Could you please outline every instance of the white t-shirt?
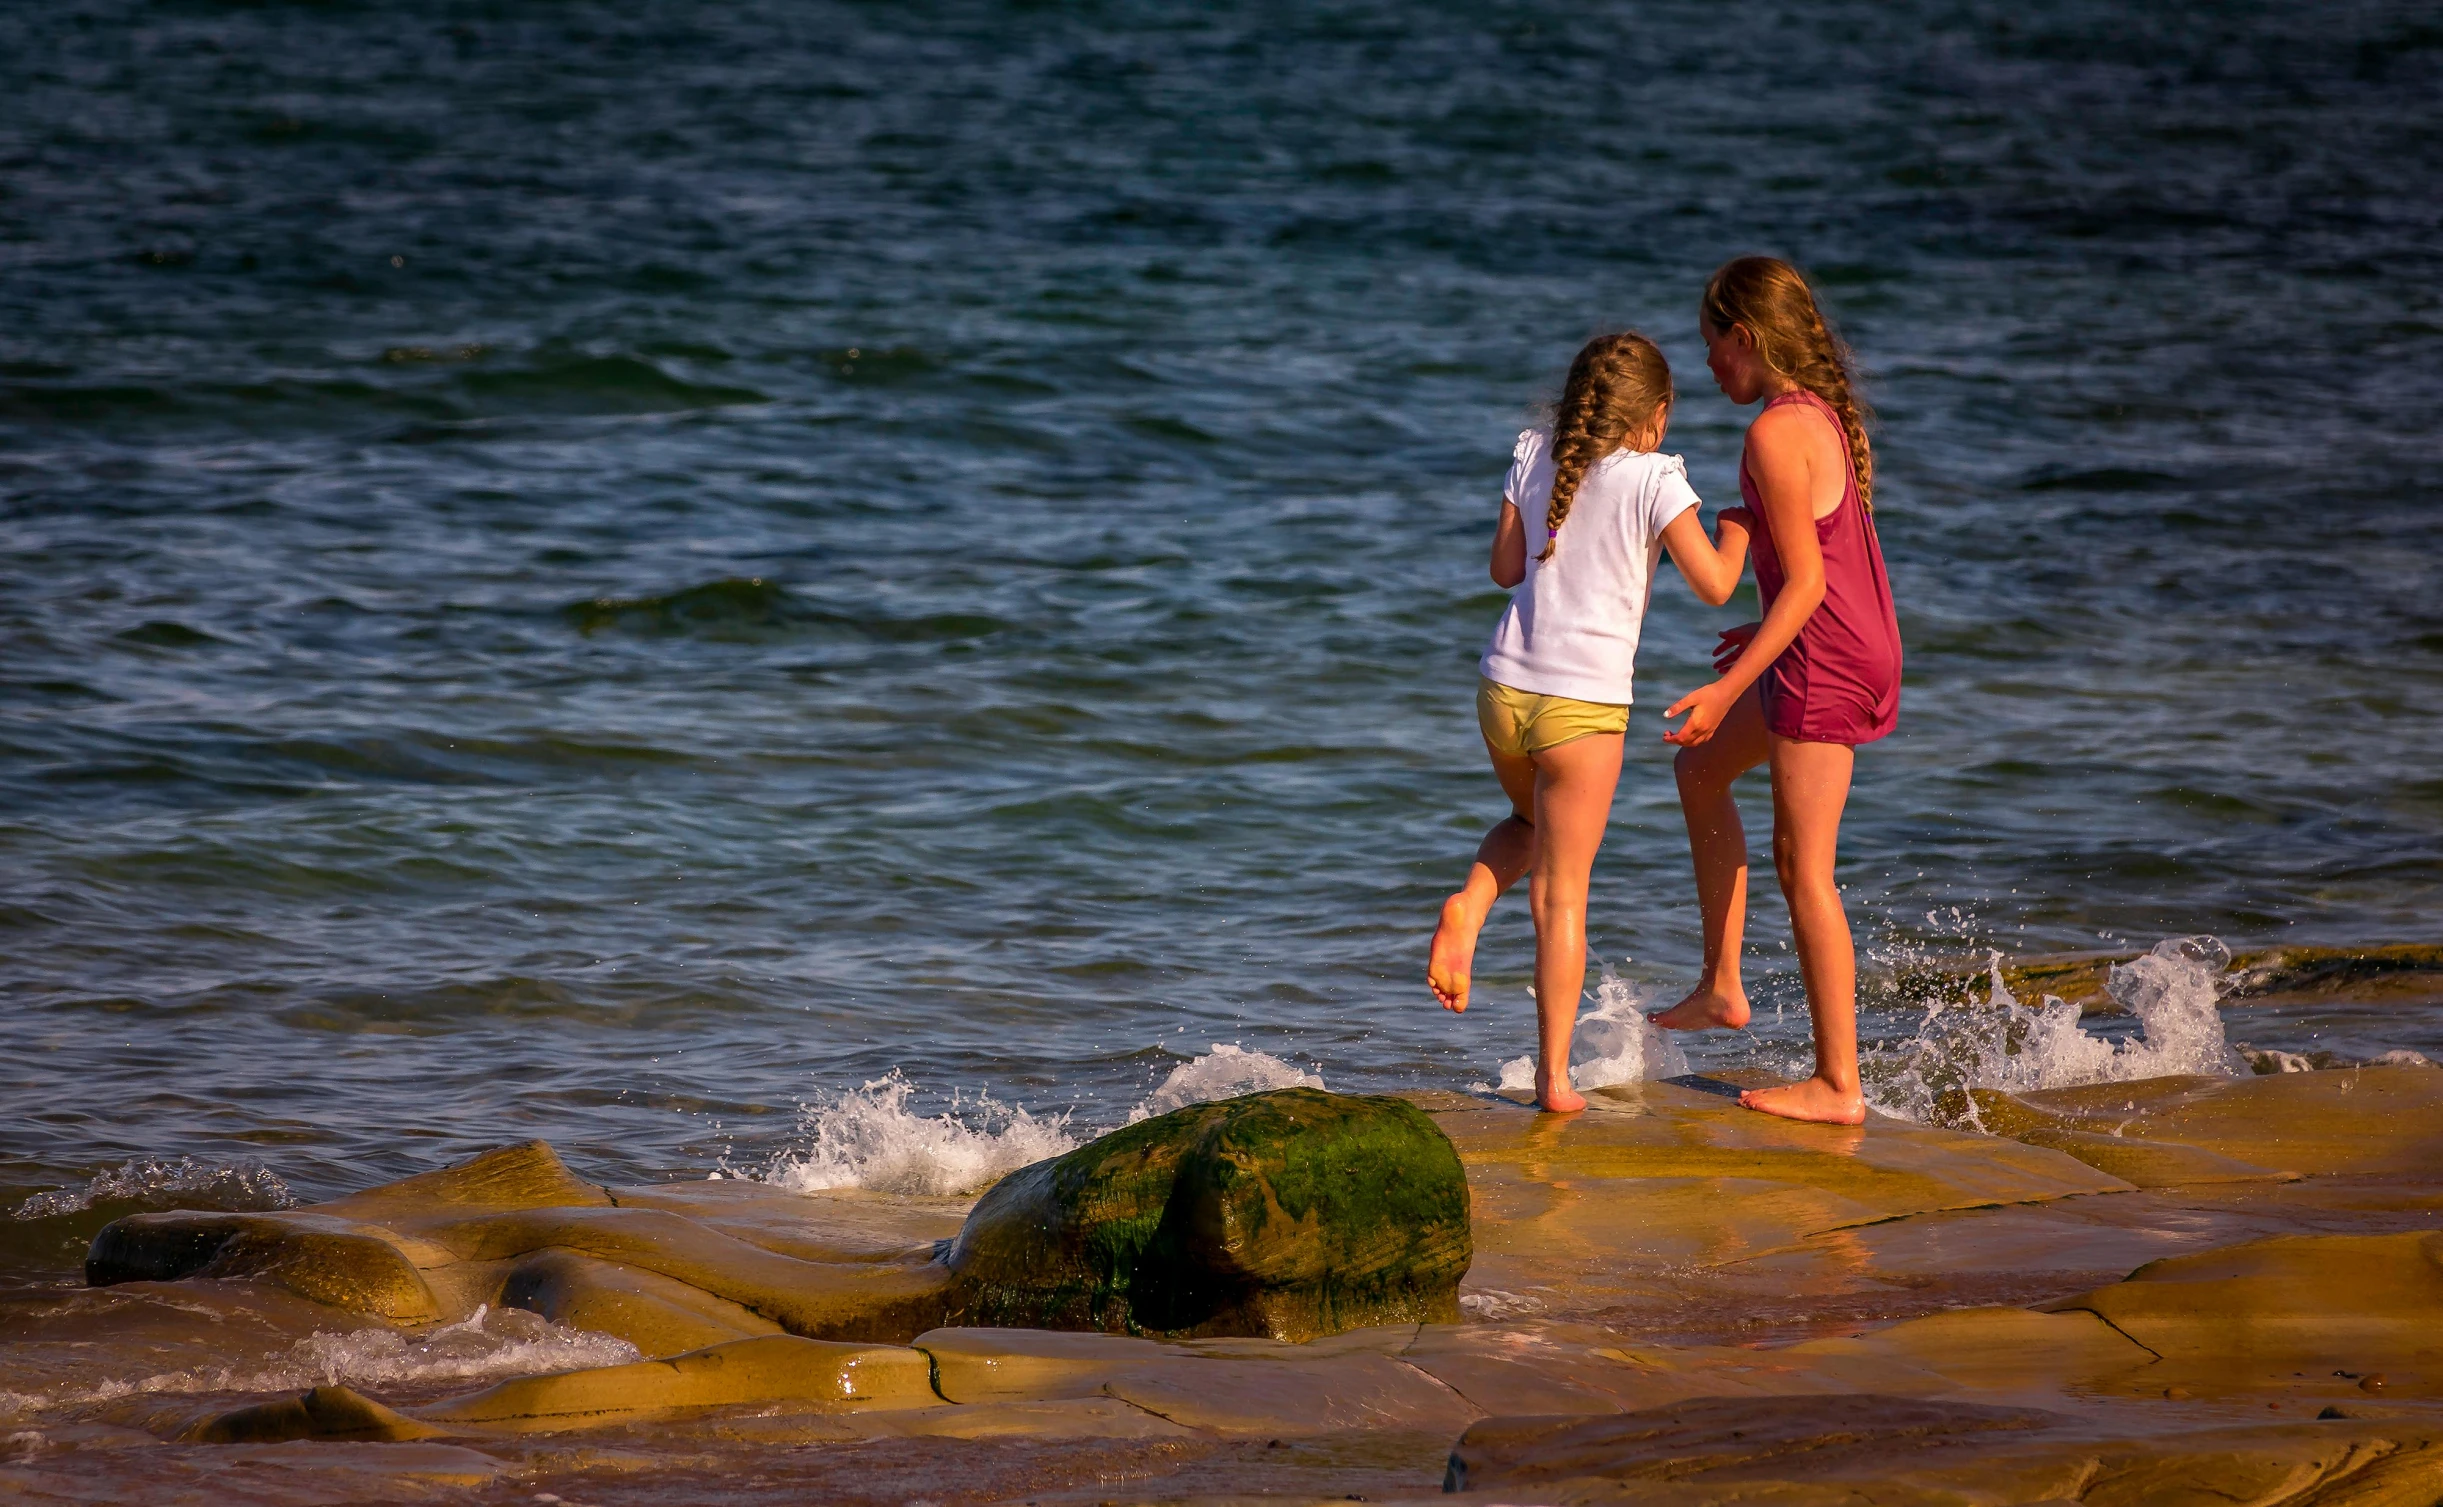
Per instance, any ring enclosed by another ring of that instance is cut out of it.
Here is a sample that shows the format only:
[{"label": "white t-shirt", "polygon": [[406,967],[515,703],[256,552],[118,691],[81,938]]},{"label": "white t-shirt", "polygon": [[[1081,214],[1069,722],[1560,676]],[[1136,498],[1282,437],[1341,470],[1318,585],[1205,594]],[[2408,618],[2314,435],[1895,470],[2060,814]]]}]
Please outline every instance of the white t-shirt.
[{"label": "white t-shirt", "polygon": [[1680,456],[1620,450],[1589,467],[1572,504],[1551,560],[1541,561],[1554,468],[1549,427],[1520,434],[1503,496],[1520,510],[1527,534],[1527,571],[1497,626],[1478,667],[1485,678],[1518,690],[1606,704],[1630,704],[1634,661],[1664,528],[1680,513],[1699,504]]}]

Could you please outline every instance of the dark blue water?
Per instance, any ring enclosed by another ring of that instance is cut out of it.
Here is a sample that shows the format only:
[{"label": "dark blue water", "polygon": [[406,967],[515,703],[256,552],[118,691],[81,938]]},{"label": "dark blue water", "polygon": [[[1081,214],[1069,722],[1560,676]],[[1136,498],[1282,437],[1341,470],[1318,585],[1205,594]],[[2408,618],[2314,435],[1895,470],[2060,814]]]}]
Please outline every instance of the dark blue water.
[{"label": "dark blue water", "polygon": [[[1724,256],[1764,248],[1813,268],[1879,403],[1878,502],[1910,659],[1900,734],[1862,756],[1841,869],[1863,935],[1885,951],[2058,952],[2209,930],[2231,942],[2432,940],[2443,909],[2443,451],[2443,33],[2423,6],[1932,3],[1253,7],[566,3],[102,3],[0,13],[0,1185],[44,1188],[140,1154],[262,1160],[311,1195],[537,1135],[604,1175],[657,1176],[789,1140],[796,1101],[885,1073],[1109,1123],[1181,1058],[1228,1040],[1319,1068],[1335,1088],[1469,1082],[1528,1047],[1524,906],[1487,933],[1485,1005],[1454,1020],[1421,987],[1426,930],[1498,802],[1471,721],[1472,662],[1500,606],[1482,561],[1510,442],[1589,332],[1633,324],[1663,341],[1683,381],[1673,443],[1711,503],[1731,498],[1742,415],[1711,390],[1692,328],[1701,279]],[[1688,978],[1696,925],[1656,708],[1696,681],[1718,625],[1666,576],[1649,626],[1631,758],[1595,897],[1595,947],[1656,989]],[[1792,974],[1769,893],[1752,932],[1768,993]]]}]

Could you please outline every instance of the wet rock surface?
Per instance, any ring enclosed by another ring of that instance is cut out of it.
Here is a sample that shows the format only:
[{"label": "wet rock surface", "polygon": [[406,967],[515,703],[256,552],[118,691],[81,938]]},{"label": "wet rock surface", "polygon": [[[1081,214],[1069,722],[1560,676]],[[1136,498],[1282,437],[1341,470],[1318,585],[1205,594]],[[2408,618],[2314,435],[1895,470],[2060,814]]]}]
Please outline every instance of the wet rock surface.
[{"label": "wet rock surface", "polygon": [[242,1277],[347,1311],[407,1324],[456,1321],[483,1305],[515,1304],[582,1328],[616,1335],[650,1354],[781,1332],[813,1339],[903,1339],[940,1321],[950,1274],[934,1260],[935,1244],[956,1229],[965,1201],[807,1197],[732,1181],[684,1193],[606,1188],[577,1178],[545,1143],[532,1142],[325,1204],[268,1213],[174,1212],[133,1216],[103,1229],[85,1265],[91,1285]]},{"label": "wet rock surface", "polygon": [[1772,1401],[1714,1398],[1617,1418],[1502,1420],[1477,1426],[1464,1435],[1447,1468],[1446,1489],[1575,1504],[1770,1502],[1798,1507],[1845,1507],[1858,1503],[2081,1503],[2091,1507],[2144,1507],[2169,1502],[2365,1503],[2425,1501],[2443,1482],[2443,1447],[2433,1430],[2350,1421],[2202,1429],[2169,1437],[2132,1437],[2068,1414],[1867,1394]]},{"label": "wet rock surface", "polygon": [[[984,1229],[967,1258],[1024,1256],[1024,1220],[1090,1206],[1130,1212],[1131,1259],[1181,1260],[1155,1233],[1193,1214],[1205,1267],[1295,1284],[1330,1221],[1376,1211],[1330,1258],[1459,1267],[1433,1196],[1344,1165],[1375,1152],[1361,1129],[1293,1176],[1245,1148],[1280,1142],[1265,1126],[1331,1106],[1307,1090],[1193,1108],[981,1201],[787,1192],[747,1183],[602,1188],[534,1144],[301,1211],[144,1215],[96,1240],[93,1287],[9,1300],[0,1328],[0,1406],[10,1410],[0,1486],[29,1500],[644,1499],[715,1472],[738,1500],[903,1500],[954,1473],[974,1500],[1425,1499],[1561,1502],[2434,1502],[2443,1486],[2443,1070],[2397,1067],[2228,1079],[2164,1079],[1980,1100],[1989,1135],[1876,1120],[1861,1128],[1791,1125],[1746,1113],[1704,1080],[1605,1088],[1574,1118],[1448,1093],[1367,1113],[1414,1148],[1420,1123],[1464,1177],[1473,1256],[1456,1315],[1419,1312],[1294,1343],[1266,1333],[1178,1338],[967,1323],[950,1237]],[[1064,1317],[1145,1326],[1118,1263],[1106,1262]],[[478,1341],[490,1348],[464,1364],[402,1362]],[[1228,1166],[1185,1176],[1195,1154]]]},{"label": "wet rock surface", "polygon": [[1010,1175],[973,1206],[946,1247],[924,1203],[857,1202],[782,1193],[742,1182],[707,1183],[679,1192],[609,1190],[582,1181],[539,1141],[311,1208],[262,1213],[174,1212],[129,1216],[99,1232],[85,1266],[92,1286],[199,1279],[253,1279],[318,1303],[405,1325],[459,1319],[480,1304],[510,1304],[662,1354],[758,1335],[901,1342],[944,1322],[1172,1335],[1243,1334],[1295,1341],[1393,1319],[1456,1320],[1458,1284],[1471,1259],[1467,1177],[1448,1138],[1427,1113],[1406,1101],[1292,1088],[1177,1109]]}]

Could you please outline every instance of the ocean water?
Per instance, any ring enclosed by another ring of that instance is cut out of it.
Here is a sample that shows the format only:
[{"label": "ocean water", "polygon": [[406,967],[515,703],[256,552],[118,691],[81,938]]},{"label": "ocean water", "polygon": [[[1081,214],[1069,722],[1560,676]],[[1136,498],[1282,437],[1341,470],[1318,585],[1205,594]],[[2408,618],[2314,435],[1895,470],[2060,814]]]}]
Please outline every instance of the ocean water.
[{"label": "ocean water", "polygon": [[[1499,802],[1472,728],[1473,660],[1502,603],[1482,560],[1510,447],[1588,333],[1628,325],[1659,338],[1682,376],[1673,447],[1711,504],[1732,499],[1743,415],[1710,388],[1692,325],[1703,276],[1727,255],[1770,249],[1813,269],[1879,406],[1877,500],[1910,659],[1900,732],[1862,754],[1840,871],[1870,960],[2223,943],[2431,941],[2443,908],[2443,116],[2443,34],[2418,5],[2109,4],[1083,6],[75,0],[0,15],[0,1198],[139,1184],[154,1197],[318,1197],[531,1136],[606,1179],[825,1169],[880,1117],[974,1135],[1054,1146],[1210,1078],[1388,1088],[1491,1082],[1530,1043],[1524,904],[1487,931],[1477,1010],[1448,1017],[1421,985],[1427,930]],[[1591,932],[1626,995],[1685,986],[1698,946],[1658,710],[1700,676],[1723,624],[1664,576]],[[1761,1044],[1687,1043],[1698,1068],[1802,1039],[1779,904],[1764,883],[1752,932]],[[2351,1020],[2367,1049],[2433,1043],[2431,1019]],[[1895,1005],[1868,1032],[1921,1040],[1920,1011]]]}]

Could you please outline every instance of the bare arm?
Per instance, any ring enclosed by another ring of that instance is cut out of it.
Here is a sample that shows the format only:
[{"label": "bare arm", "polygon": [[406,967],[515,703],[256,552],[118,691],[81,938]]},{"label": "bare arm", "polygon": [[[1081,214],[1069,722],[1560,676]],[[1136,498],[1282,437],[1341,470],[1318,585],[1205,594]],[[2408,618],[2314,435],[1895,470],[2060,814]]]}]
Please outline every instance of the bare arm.
[{"label": "bare arm", "polygon": [[1746,457],[1786,581],[1757,630],[1719,680],[1689,693],[1664,713],[1667,718],[1688,711],[1688,721],[1676,731],[1665,734],[1665,740],[1691,747],[1707,741],[1731,708],[1797,637],[1824,598],[1827,585],[1812,503],[1817,441],[1829,438],[1797,410],[1786,408],[1761,414],[1748,435]]},{"label": "bare arm", "polygon": [[1526,564],[1526,529],[1519,509],[1505,497],[1502,505],[1496,534],[1491,550],[1489,567],[1492,580],[1505,589],[1516,587],[1524,579]]},{"label": "bare arm", "polygon": [[1749,536],[1744,508],[1725,509],[1718,519],[1716,537],[1709,541],[1694,506],[1678,514],[1663,530],[1661,539],[1673,562],[1699,599],[1712,606],[1724,605],[1735,590],[1743,572]]}]

